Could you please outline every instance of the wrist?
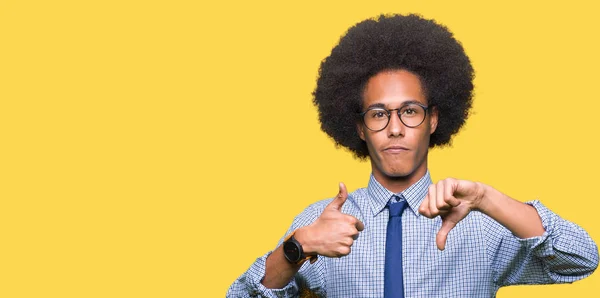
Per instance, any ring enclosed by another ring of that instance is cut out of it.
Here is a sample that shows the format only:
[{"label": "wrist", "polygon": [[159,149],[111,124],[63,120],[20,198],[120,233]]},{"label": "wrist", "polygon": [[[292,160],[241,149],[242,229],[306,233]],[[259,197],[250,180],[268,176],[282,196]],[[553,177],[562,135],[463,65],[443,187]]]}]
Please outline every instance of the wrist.
[{"label": "wrist", "polygon": [[476,182],[478,186],[478,189],[476,203],[474,207],[474,209],[479,211],[485,214],[488,214],[489,209],[491,208],[490,191],[490,187],[487,185],[480,182]]},{"label": "wrist", "polygon": [[317,255],[317,254],[313,244],[312,246],[312,242],[310,239],[311,234],[309,225],[298,229],[294,231],[294,237],[302,246],[303,251],[305,255],[309,256],[313,256]]},{"label": "wrist", "polygon": [[[295,230],[287,236],[282,245],[285,259],[290,263],[294,265],[302,265],[305,261],[309,260],[312,265],[317,259],[317,255],[309,252],[305,252],[302,244],[296,237],[299,230]],[[300,230],[300,239],[304,239],[303,235],[306,230]]]}]

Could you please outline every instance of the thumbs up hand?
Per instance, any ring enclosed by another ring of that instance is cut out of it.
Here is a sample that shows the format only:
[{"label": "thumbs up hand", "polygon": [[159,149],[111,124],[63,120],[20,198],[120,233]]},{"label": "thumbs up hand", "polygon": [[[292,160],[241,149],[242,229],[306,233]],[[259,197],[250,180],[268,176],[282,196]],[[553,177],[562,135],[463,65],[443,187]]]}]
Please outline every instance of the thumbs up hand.
[{"label": "thumbs up hand", "polygon": [[341,212],[342,207],[348,196],[346,188],[344,184],[340,182],[339,189],[339,193],[325,209],[317,220],[310,225],[297,230],[294,237],[302,244],[305,255],[320,255],[330,257],[341,257],[347,255],[351,252],[351,248],[360,231],[364,229],[363,223],[356,218],[350,215]]}]

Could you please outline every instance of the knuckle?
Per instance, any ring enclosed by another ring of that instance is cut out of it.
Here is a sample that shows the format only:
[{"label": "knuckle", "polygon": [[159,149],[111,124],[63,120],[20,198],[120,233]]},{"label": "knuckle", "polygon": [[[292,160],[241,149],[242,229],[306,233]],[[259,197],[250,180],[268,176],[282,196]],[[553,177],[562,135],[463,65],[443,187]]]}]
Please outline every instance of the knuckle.
[{"label": "knuckle", "polygon": [[433,201],[431,202],[429,208],[430,206],[430,211],[432,211],[432,212],[437,210],[438,209],[437,207],[438,201],[436,200],[437,201]]},{"label": "knuckle", "polygon": [[353,224],[351,225],[355,225],[358,221],[355,217],[351,216],[348,216],[348,223]]},{"label": "knuckle", "polygon": [[455,204],[457,199],[452,196],[449,197],[445,199],[447,200],[445,200],[448,205],[453,206],[453,204]]},{"label": "knuckle", "polygon": [[343,246],[345,247],[342,247],[338,250],[338,254],[341,256],[343,256],[347,255],[351,252],[351,248],[347,246]]},{"label": "knuckle", "polygon": [[346,230],[345,231],[345,235],[349,236],[353,235],[356,231],[356,228],[353,226],[347,226]]},{"label": "knuckle", "polygon": [[347,238],[344,244],[347,246],[352,246],[354,241],[352,238]]},{"label": "knuckle", "polygon": [[447,207],[447,204],[443,201],[437,201],[436,204],[436,206],[438,209],[442,209]]}]

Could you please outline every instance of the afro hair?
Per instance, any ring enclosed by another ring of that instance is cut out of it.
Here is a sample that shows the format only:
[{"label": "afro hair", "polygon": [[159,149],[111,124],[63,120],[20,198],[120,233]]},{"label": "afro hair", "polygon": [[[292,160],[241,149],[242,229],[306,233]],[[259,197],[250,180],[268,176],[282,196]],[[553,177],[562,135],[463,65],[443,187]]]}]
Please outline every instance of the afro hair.
[{"label": "afro hair", "polygon": [[431,135],[429,147],[449,145],[452,137],[465,123],[472,105],[474,70],[462,46],[448,29],[432,20],[425,19],[418,15],[405,15],[381,15],[377,18],[365,20],[351,27],[332,50],[331,55],[323,60],[320,67],[313,100],[318,109],[321,129],[335,141],[336,145],[346,147],[359,159],[366,159],[369,155],[366,143],[360,138],[356,130],[357,116],[362,110],[363,91],[367,81],[378,72],[398,69],[410,71],[420,78],[429,106],[435,106],[438,113],[438,125],[436,131]]}]

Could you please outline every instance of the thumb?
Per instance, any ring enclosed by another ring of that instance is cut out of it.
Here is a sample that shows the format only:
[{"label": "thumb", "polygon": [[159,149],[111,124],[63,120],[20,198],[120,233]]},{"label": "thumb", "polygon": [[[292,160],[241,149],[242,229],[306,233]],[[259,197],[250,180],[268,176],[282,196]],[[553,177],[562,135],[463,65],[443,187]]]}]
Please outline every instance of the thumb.
[{"label": "thumb", "polygon": [[453,221],[446,218],[442,217],[442,225],[436,236],[436,244],[438,249],[440,250],[444,250],[447,239],[447,237],[450,231],[456,226],[456,222]]},{"label": "thumb", "polygon": [[336,210],[340,211],[348,196],[348,195],[345,184],[340,182],[339,187],[339,191],[337,195],[334,199],[328,206],[329,207]]}]

